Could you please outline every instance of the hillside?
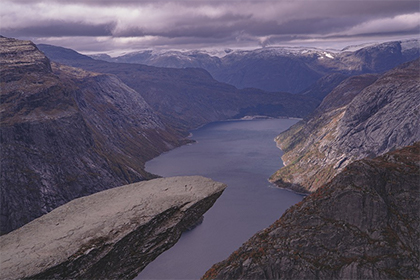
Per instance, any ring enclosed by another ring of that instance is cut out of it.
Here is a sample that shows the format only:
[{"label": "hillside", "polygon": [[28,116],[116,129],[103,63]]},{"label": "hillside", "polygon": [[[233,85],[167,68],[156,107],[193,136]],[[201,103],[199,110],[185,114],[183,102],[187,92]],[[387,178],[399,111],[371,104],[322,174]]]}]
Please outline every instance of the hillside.
[{"label": "hillside", "polygon": [[348,78],[338,85],[323,101],[311,117],[300,122],[278,136],[276,140],[279,146],[285,153],[282,158],[286,166],[281,169],[271,176],[270,180],[281,186],[288,187],[302,191],[314,191],[330,180],[352,161],[368,157],[373,157],[413,143],[420,140],[420,133],[419,114],[420,110],[419,59],[402,65],[379,76],[370,74]]},{"label": "hillside", "polygon": [[275,223],[255,235],[245,243],[227,259],[215,265],[201,279],[416,279],[420,277],[420,249],[418,241],[420,237],[420,191],[419,187],[420,177],[420,142],[415,145],[403,148],[373,159],[365,159],[351,163],[330,182],[291,208]]}]

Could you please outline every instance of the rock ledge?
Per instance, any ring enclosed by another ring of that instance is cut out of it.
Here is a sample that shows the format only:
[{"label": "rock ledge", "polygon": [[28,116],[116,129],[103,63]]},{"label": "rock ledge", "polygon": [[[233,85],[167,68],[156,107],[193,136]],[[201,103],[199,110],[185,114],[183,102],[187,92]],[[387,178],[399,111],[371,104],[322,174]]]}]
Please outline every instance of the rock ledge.
[{"label": "rock ledge", "polygon": [[193,224],[210,208],[225,189],[225,185],[203,177],[193,176],[166,178],[136,183],[104,191],[74,200],[6,235],[0,237],[1,259],[0,279],[68,279],[73,278],[96,279],[132,279],[151,261],[164,251],[174,245],[184,230]]}]

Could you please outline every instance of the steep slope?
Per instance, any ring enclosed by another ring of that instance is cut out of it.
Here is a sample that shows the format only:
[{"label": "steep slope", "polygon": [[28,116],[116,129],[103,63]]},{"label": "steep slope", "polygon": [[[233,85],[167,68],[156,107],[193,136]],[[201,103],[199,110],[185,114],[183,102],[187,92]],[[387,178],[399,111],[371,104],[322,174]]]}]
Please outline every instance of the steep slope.
[{"label": "steep slope", "polygon": [[87,72],[69,68],[61,68],[58,75],[53,72],[48,59],[30,42],[4,38],[0,38],[1,100],[0,110],[1,114],[0,138],[1,148],[1,234],[6,233],[75,198],[113,187],[153,177],[143,170],[145,161],[175,146],[180,144],[176,137],[153,112],[137,92],[129,88],[114,76]]},{"label": "steep slope", "polygon": [[269,93],[256,89],[239,90],[230,85],[218,82],[205,70],[194,68],[179,69],[169,68],[160,68],[137,64],[113,63],[95,60],[68,49],[46,45],[40,45],[41,50],[54,61],[91,71],[103,73],[110,73],[116,75],[126,84],[141,94],[148,104],[158,113],[165,122],[185,133],[189,130],[210,122],[236,117],[241,117],[249,112],[255,112],[263,114],[266,106],[270,115],[279,116],[302,117],[315,109],[320,101],[307,97],[285,93]]},{"label": "steep slope", "polygon": [[389,153],[374,159],[365,159],[352,163],[329,183],[291,208],[274,224],[255,235],[227,259],[215,265],[204,275],[203,279],[418,279],[420,275],[420,247],[418,241],[420,237],[420,191],[419,187],[420,177],[420,142],[414,145]]},{"label": "steep slope", "polygon": [[216,80],[228,83],[240,88],[252,87],[270,91],[281,91],[298,93],[312,87],[319,78],[334,73],[339,73],[347,75],[356,75],[366,73],[381,73],[391,69],[402,63],[416,59],[420,56],[419,40],[412,40],[388,42],[366,46],[354,46],[350,48],[346,48],[341,51],[337,50],[326,50],[314,48],[274,47],[268,47],[252,50],[227,50],[223,52],[189,51],[153,51],[149,50],[131,53],[114,58],[107,56],[94,56],[95,58],[113,62],[137,63],[154,66],[182,68],[189,67],[198,67],[207,70]]},{"label": "steep slope", "polygon": [[332,74],[326,75],[318,80],[308,88],[307,87],[304,91],[300,92],[300,94],[314,98],[315,98],[322,101],[330,92],[344,80],[349,76],[344,74],[338,73],[334,73]]},{"label": "steep slope", "polygon": [[0,237],[0,267],[0,279],[132,279],[149,263],[161,253],[174,245],[184,231],[198,220],[214,203],[227,186],[203,177],[175,177],[141,182],[104,191],[72,201],[37,219],[17,230]]},{"label": "steep slope", "polygon": [[276,140],[281,149],[285,152],[283,159],[286,165],[269,179],[279,185],[301,190],[314,191],[333,177],[352,161],[366,157],[373,157],[394,149],[408,145],[420,140],[420,130],[419,117],[420,107],[419,60],[415,60],[390,71],[379,77],[368,75],[350,78],[344,81],[327,96],[312,117],[297,124],[278,136]]}]

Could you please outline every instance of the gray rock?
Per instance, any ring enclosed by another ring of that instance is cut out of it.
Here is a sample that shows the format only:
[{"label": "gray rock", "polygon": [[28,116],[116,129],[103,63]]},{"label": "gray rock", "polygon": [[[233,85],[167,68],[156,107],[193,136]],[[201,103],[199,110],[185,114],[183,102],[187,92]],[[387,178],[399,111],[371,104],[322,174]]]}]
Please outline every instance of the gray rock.
[{"label": "gray rock", "polygon": [[151,180],[115,188],[74,200],[14,231],[0,237],[1,268],[0,279],[133,279],[146,265],[178,240],[182,232],[195,223],[213,204],[225,189],[225,185],[203,177],[193,176],[191,177],[177,177]]}]

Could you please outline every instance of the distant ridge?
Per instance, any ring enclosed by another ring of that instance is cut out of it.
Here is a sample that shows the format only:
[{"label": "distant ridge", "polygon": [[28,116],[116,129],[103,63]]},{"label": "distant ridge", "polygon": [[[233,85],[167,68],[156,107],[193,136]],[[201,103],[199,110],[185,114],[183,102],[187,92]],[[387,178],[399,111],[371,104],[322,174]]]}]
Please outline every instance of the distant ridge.
[{"label": "distant ridge", "polygon": [[233,50],[216,52],[198,50],[190,51],[161,51],[148,50],[135,52],[112,58],[105,55],[92,55],[96,59],[101,59],[111,62],[135,63],[153,66],[178,68],[195,67],[206,69],[216,80],[228,83],[240,88],[252,87],[270,91],[279,91],[297,93],[305,91],[316,83],[320,78],[333,73],[340,73],[346,75],[357,75],[367,73],[380,73],[391,69],[402,63],[418,58],[420,56],[419,39],[367,44],[347,47],[342,50],[336,50],[302,47],[268,47],[252,50]]}]

